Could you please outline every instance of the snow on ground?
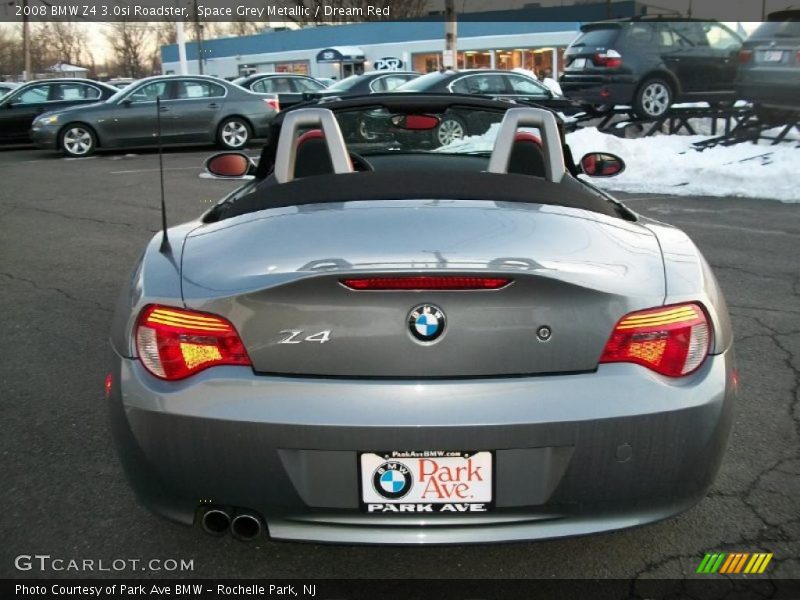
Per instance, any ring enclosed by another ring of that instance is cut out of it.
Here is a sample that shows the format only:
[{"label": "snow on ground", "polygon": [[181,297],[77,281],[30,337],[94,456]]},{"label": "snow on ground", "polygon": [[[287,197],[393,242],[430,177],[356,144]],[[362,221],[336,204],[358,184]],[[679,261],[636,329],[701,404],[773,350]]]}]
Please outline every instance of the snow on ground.
[{"label": "snow on ground", "polygon": [[662,193],[679,195],[732,196],[775,199],[785,202],[800,202],[800,183],[797,164],[800,152],[793,143],[770,146],[767,141],[760,144],[744,143],[726,147],[719,146],[698,152],[691,147],[692,143],[709,138],[705,136],[658,135],[644,138],[626,139],[602,133],[594,128],[586,128],[567,135],[567,140],[577,161],[587,152],[604,151],[619,155],[626,162],[626,170],[620,175],[610,178],[591,178],[592,183],[605,189],[639,193]]},{"label": "snow on ground", "polygon": [[[694,142],[705,140],[709,136],[666,135],[629,139],[602,133],[595,128],[583,128],[566,136],[576,162],[587,152],[608,152],[620,156],[626,163],[626,171],[612,178],[586,178],[603,189],[637,193],[655,193],[688,196],[732,196],[775,199],[785,202],[800,203],[800,181],[798,163],[800,152],[795,143],[783,143],[773,147],[766,141],[759,144],[743,143],[727,147],[719,146],[698,152],[691,147]],[[468,137],[438,149],[443,152],[463,152],[492,151],[499,124],[495,124],[483,135]]]}]

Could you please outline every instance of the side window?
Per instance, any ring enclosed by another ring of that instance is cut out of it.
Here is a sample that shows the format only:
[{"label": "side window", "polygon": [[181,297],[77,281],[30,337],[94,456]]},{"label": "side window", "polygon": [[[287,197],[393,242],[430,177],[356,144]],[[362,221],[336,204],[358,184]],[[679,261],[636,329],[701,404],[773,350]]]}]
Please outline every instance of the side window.
[{"label": "side window", "polygon": [[48,101],[51,85],[46,84],[42,85],[34,86],[26,90],[14,99],[14,103],[29,104],[40,104]]},{"label": "side window", "polygon": [[466,94],[470,93],[467,82],[467,78],[462,78],[453,83],[451,88],[453,93]]},{"label": "side window", "polygon": [[315,81],[309,79],[301,78],[294,78],[293,81],[296,91],[300,93],[305,92],[309,92],[318,91],[324,89],[324,85]]},{"label": "side window", "polygon": [[383,78],[384,83],[386,91],[391,91],[398,87],[408,80],[405,76],[393,75],[395,76],[388,76]]},{"label": "side window", "polygon": [[680,39],[670,27],[666,24],[659,24],[657,31],[658,43],[661,48],[667,50],[675,50],[681,47]]},{"label": "side window", "polygon": [[99,90],[91,86],[73,83],[66,83],[64,84],[58,84],[54,93],[54,100],[62,100],[66,101],[79,100],[86,100],[99,98],[100,94]]},{"label": "side window", "polygon": [[252,84],[251,89],[256,92],[263,93],[268,93],[267,86],[268,80],[258,80]]},{"label": "side window", "polygon": [[381,92],[386,91],[386,83],[385,78],[379,77],[370,82],[369,87],[372,92]]},{"label": "side window", "polygon": [[508,75],[507,78],[509,79],[513,92],[517,94],[522,94],[530,96],[535,96],[543,98],[549,98],[550,96],[549,92],[540,85],[533,81],[525,77],[513,75]]},{"label": "side window", "polygon": [[711,23],[704,23],[703,28],[708,45],[715,50],[731,51],[738,50],[742,44],[740,39],[730,31],[719,25]]},{"label": "side window", "polygon": [[292,83],[290,79],[285,77],[271,79],[273,87],[273,92],[280,93],[293,93],[293,88]]},{"label": "side window", "polygon": [[466,78],[468,93],[475,94],[506,94],[504,78],[500,75],[494,74],[482,74],[480,75],[473,75]]},{"label": "side window", "polygon": [[704,35],[702,30],[697,22],[674,22],[671,29],[678,38],[681,45],[684,48],[700,46],[707,46],[708,42]]},{"label": "side window", "polygon": [[176,99],[199,99],[225,96],[225,92],[223,87],[209,82],[203,81],[182,80],[177,83],[177,90]]},{"label": "side window", "polygon": [[159,95],[162,99],[166,99],[166,93],[168,82],[162,81],[146,84],[133,91],[131,95],[126,98],[130,99],[133,103],[154,102]]},{"label": "side window", "polygon": [[655,42],[654,35],[654,30],[652,25],[645,23],[633,23],[627,31],[626,38],[627,42],[635,46],[647,48],[653,46]]}]

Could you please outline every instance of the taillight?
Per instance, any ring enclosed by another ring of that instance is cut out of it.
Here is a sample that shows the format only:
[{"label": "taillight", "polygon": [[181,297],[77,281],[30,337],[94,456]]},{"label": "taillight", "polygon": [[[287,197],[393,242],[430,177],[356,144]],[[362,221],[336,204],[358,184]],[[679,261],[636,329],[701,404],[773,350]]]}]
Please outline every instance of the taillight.
[{"label": "taillight", "polygon": [[264,101],[270,108],[274,110],[279,112],[280,110],[280,103],[278,98],[265,98]]},{"label": "taillight", "polygon": [[233,325],[225,319],[211,314],[151,304],[142,311],[137,324],[135,337],[138,354],[145,368],[156,377],[168,380],[180,380],[212,366],[225,365],[250,365],[250,359]]},{"label": "taillight", "polygon": [[678,377],[692,373],[702,364],[709,351],[711,338],[710,329],[705,312],[699,305],[691,303],[633,312],[620,319],[607,343],[599,363],[626,362],[642,365],[665,376]]},{"label": "taillight", "polygon": [[361,291],[366,290],[409,290],[413,291],[436,290],[450,291],[465,290],[494,290],[502,288],[512,281],[508,278],[461,276],[401,276],[399,277],[378,277],[343,279],[341,283],[352,289]]},{"label": "taillight", "polygon": [[592,60],[595,66],[598,66],[610,68],[619,68],[622,64],[622,57],[617,51],[610,49],[603,53],[597,53],[593,55]]},{"label": "taillight", "polygon": [[752,50],[743,49],[739,51],[738,57],[739,63],[744,64],[751,60],[753,54]]}]

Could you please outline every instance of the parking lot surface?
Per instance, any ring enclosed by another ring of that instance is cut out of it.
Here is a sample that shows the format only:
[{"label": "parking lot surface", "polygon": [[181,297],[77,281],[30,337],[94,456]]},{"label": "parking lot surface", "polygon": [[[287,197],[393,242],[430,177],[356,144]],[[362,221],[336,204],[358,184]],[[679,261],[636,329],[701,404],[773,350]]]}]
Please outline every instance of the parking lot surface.
[{"label": "parking lot surface", "polygon": [[[735,330],[741,385],[733,434],[720,474],[707,499],[677,518],[634,530],[582,538],[506,545],[414,548],[333,546],[262,541],[245,545],[227,537],[218,539],[156,517],[139,506],[126,482],[112,444],[102,390],[111,313],[120,285],[160,223],[158,156],[153,152],[102,155],[70,161],[51,153],[28,149],[0,149],[0,401],[3,542],[0,546],[0,577],[128,576],[261,577],[502,577],[506,578],[647,577],[675,578],[693,576],[704,553],[713,551],[774,552],[768,572],[772,577],[800,577],[800,403],[800,206],[762,200],[619,195],[636,211],[681,227],[691,235],[714,268],[727,297]],[[209,150],[173,150],[164,156],[168,217],[172,224],[193,218],[238,184],[198,178]],[[13,564],[20,554],[43,554],[68,559],[193,559],[193,570],[185,572],[123,570],[116,572],[18,571]]]}]

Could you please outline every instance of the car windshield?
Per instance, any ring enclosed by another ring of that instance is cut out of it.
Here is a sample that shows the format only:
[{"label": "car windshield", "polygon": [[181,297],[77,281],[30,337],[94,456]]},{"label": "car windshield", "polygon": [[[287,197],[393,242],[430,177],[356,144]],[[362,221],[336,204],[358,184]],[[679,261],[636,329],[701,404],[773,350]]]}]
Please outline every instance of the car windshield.
[{"label": "car windshield", "polygon": [[360,76],[356,75],[352,75],[335,83],[326,89],[332,90],[343,91],[349,90],[354,87],[360,80]]},{"label": "car windshield", "polygon": [[397,87],[394,91],[407,92],[414,92],[423,91],[443,80],[450,75],[453,71],[441,72],[436,71],[436,72],[429,73],[416,78]]},{"label": "car windshield", "polygon": [[466,107],[452,106],[441,112],[426,111],[418,114],[392,112],[384,107],[360,108],[356,110],[339,111],[335,113],[349,150],[363,156],[394,153],[478,154],[487,155],[491,153],[504,112]]}]

